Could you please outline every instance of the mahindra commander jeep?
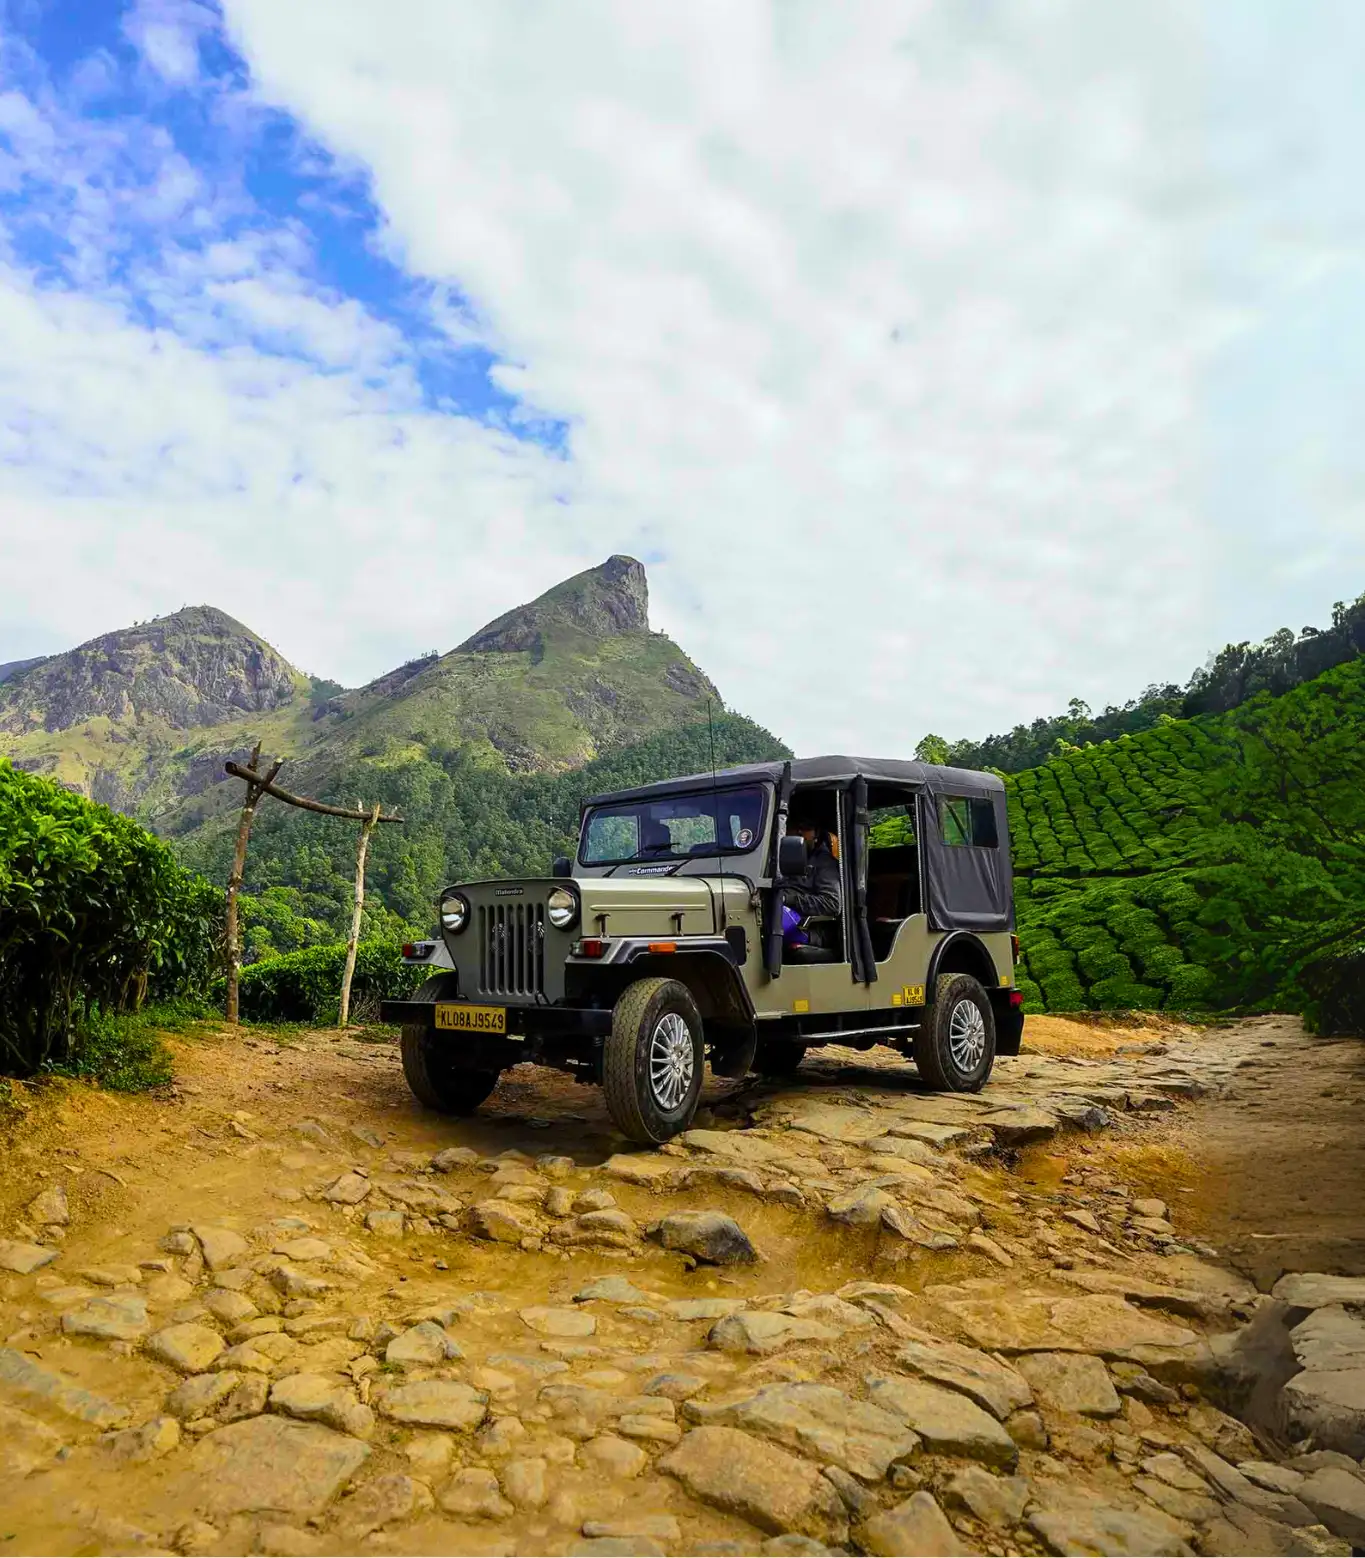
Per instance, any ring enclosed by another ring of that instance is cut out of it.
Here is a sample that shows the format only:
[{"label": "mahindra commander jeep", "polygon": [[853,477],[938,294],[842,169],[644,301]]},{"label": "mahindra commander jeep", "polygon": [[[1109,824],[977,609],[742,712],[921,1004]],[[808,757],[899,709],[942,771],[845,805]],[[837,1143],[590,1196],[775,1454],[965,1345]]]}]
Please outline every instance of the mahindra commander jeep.
[{"label": "mahindra commander jeep", "polygon": [[[698,1105],[705,1066],[724,1077],[793,1072],[811,1045],[888,1046],[913,1059],[929,1088],[965,1092],[981,1090],[998,1054],[1018,1054],[1022,1030],[1005,789],[994,775],[911,762],[830,756],[671,779],[585,801],[574,860],[557,859],[551,878],[473,882],[446,888],[439,902],[442,947],[450,963],[407,1000],[383,1002],[382,1018],[402,1026],[402,1058],[409,1087],[424,1105],[450,1113],[472,1113],[492,1091],[502,1070],[525,1061],[560,1068],[603,1087],[612,1119],[625,1136],[643,1143],[661,1143],[687,1128]],[[788,827],[797,818],[820,847],[824,914],[798,914],[785,900],[810,907],[808,839]]]}]

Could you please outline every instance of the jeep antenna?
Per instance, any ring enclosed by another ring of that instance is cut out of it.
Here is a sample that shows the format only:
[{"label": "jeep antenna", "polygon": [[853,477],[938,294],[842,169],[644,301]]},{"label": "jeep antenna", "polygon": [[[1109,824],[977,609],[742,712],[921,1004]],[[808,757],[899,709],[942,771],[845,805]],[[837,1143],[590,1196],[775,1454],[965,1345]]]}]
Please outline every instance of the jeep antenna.
[{"label": "jeep antenna", "polygon": [[718,804],[718,781],[717,776],[713,719],[712,714],[712,699],[708,696],[707,705],[712,785],[713,821],[717,851],[717,875],[721,878],[720,887],[720,903],[719,932],[724,935],[727,928],[726,909],[723,877],[724,873],[720,839],[720,820]]}]

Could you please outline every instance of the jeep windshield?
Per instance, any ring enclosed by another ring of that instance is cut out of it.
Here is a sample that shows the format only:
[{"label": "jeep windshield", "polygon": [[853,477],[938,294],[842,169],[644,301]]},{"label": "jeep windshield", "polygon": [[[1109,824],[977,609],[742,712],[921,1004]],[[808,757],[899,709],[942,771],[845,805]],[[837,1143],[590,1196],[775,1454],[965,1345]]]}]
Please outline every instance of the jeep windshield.
[{"label": "jeep windshield", "polygon": [[578,860],[586,866],[616,865],[639,861],[679,861],[698,856],[748,853],[762,838],[766,792],[759,786],[749,787],[628,801],[593,808],[584,819]]}]

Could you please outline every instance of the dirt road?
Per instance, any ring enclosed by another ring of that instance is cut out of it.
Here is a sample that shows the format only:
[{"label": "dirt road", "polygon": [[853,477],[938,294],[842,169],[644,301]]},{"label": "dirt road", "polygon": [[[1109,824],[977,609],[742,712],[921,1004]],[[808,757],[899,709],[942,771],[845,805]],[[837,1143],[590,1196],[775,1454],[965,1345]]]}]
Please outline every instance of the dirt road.
[{"label": "dirt road", "polygon": [[929,1095],[897,1058],[823,1051],[783,1085],[712,1083],[694,1131],[661,1152],[639,1152],[614,1138],[598,1093],[550,1072],[516,1070],[472,1121],[424,1115],[408,1095],[392,1043],[330,1033],[213,1032],[177,1045],[177,1083],[166,1097],[117,1098],[73,1086],[38,1099],[9,1129],[0,1182],[0,1554],[18,1552],[1031,1552],[1344,1552],[1365,1543],[1365,1493],[1349,1400],[1279,1396],[1252,1415],[1259,1438],[1211,1403],[1236,1398],[1238,1348],[1270,1323],[1327,1325],[1336,1373],[1348,1376],[1365,1283],[1264,1296],[1286,1272],[1365,1273],[1365,1045],[1312,1040],[1283,1018],[1218,1029],[1099,1029],[1042,1018],[980,1099]]}]

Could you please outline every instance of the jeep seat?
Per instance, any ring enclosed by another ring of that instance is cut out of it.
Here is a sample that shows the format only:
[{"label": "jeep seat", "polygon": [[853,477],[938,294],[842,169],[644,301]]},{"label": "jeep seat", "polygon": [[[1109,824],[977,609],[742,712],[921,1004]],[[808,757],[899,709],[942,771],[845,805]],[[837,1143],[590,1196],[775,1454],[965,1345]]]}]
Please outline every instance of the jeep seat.
[{"label": "jeep seat", "polygon": [[839,962],[838,952],[833,948],[808,944],[783,946],[783,962],[790,964],[822,964]]}]

